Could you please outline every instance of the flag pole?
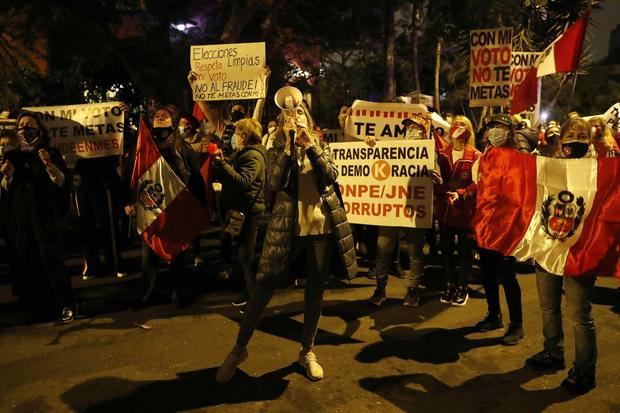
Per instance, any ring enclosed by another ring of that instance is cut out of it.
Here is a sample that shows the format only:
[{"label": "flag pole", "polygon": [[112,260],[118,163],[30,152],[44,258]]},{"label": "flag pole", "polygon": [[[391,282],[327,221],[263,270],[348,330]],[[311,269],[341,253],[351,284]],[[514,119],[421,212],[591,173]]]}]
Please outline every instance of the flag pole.
[{"label": "flag pole", "polygon": [[576,86],[577,79],[578,75],[577,71],[574,72],[574,77],[572,87],[570,96],[569,101],[567,106],[567,110],[566,112],[567,114],[571,112],[572,108],[572,103]]}]

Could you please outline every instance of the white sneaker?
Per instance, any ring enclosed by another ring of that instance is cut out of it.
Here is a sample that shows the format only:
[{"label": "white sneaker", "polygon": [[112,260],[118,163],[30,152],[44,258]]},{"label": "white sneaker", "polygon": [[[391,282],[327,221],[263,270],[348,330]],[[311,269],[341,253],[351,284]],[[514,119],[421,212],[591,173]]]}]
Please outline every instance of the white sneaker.
[{"label": "white sneaker", "polygon": [[300,365],[306,369],[306,374],[309,379],[314,381],[322,379],[324,377],[324,373],[322,368],[317,361],[316,355],[311,351],[304,355],[300,354],[298,361]]},{"label": "white sneaker", "polygon": [[247,359],[248,355],[247,349],[244,348],[240,354],[235,353],[231,351],[226,358],[223,363],[218,370],[216,376],[216,381],[219,383],[226,383],[232,379],[239,365]]}]

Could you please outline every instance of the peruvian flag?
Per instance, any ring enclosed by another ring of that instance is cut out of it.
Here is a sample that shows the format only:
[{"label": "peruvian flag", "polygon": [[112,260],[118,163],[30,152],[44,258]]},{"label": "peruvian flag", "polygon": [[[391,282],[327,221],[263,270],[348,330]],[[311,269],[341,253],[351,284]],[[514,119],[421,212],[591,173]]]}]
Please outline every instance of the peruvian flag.
[{"label": "peruvian flag", "polygon": [[141,117],[139,127],[136,154],[131,183],[131,187],[137,194],[136,204],[137,226],[138,232],[153,251],[165,261],[170,262],[190,245],[192,240],[204,229],[208,226],[209,220],[206,211],[196,198],[192,195],[185,185],[177,176],[161,155],[157,146],[153,140],[145,121]]},{"label": "peruvian flag", "polygon": [[544,51],[539,58],[535,67],[529,70],[523,82],[515,87],[514,94],[511,104],[511,115],[516,114],[528,109],[531,106],[537,103],[537,78],[549,74],[573,72],[577,70],[588,22],[589,14],[589,10],[573,24]]},{"label": "peruvian flag", "polygon": [[549,273],[567,276],[614,276],[620,278],[620,185],[620,158],[606,158],[558,159],[519,153],[509,148],[494,148],[487,151],[480,160],[476,213],[473,220],[474,233],[480,247],[497,251],[506,256],[513,256],[520,260],[532,258]]}]

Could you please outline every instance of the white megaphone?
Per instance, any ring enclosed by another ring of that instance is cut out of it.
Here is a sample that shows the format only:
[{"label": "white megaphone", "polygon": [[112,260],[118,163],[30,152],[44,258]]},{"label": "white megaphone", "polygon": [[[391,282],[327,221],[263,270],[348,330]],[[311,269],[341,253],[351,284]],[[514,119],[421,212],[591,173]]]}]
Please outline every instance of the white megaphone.
[{"label": "white megaphone", "polygon": [[296,109],[301,103],[303,99],[303,96],[300,90],[295,87],[291,86],[284,86],[277,91],[274,97],[275,102],[277,106],[281,109],[285,117],[295,117],[296,113]]}]

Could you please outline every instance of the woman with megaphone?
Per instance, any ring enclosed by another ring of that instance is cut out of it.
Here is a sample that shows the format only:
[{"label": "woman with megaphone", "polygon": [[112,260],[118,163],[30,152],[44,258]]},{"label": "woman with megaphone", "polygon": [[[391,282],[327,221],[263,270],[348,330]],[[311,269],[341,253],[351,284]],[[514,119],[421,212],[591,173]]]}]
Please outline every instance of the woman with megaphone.
[{"label": "woman with megaphone", "polygon": [[216,378],[218,382],[227,382],[232,379],[238,366],[248,357],[247,346],[265,308],[273,295],[279,277],[287,273],[289,266],[300,254],[304,254],[307,273],[307,281],[304,298],[305,305],[303,331],[298,363],[305,368],[307,377],[312,380],[320,380],[324,373],[313,351],[314,342],[323,303],[324,282],[329,268],[333,250],[338,252],[351,279],[357,274],[357,267],[353,239],[346,215],[334,189],[337,173],[328,144],[319,142],[315,135],[313,120],[299,90],[288,86],[279,90],[275,97],[276,103],[282,110],[283,123],[268,154],[266,181],[270,189],[277,193],[266,235],[254,287],[242,321],[235,345],[217,372]]}]

